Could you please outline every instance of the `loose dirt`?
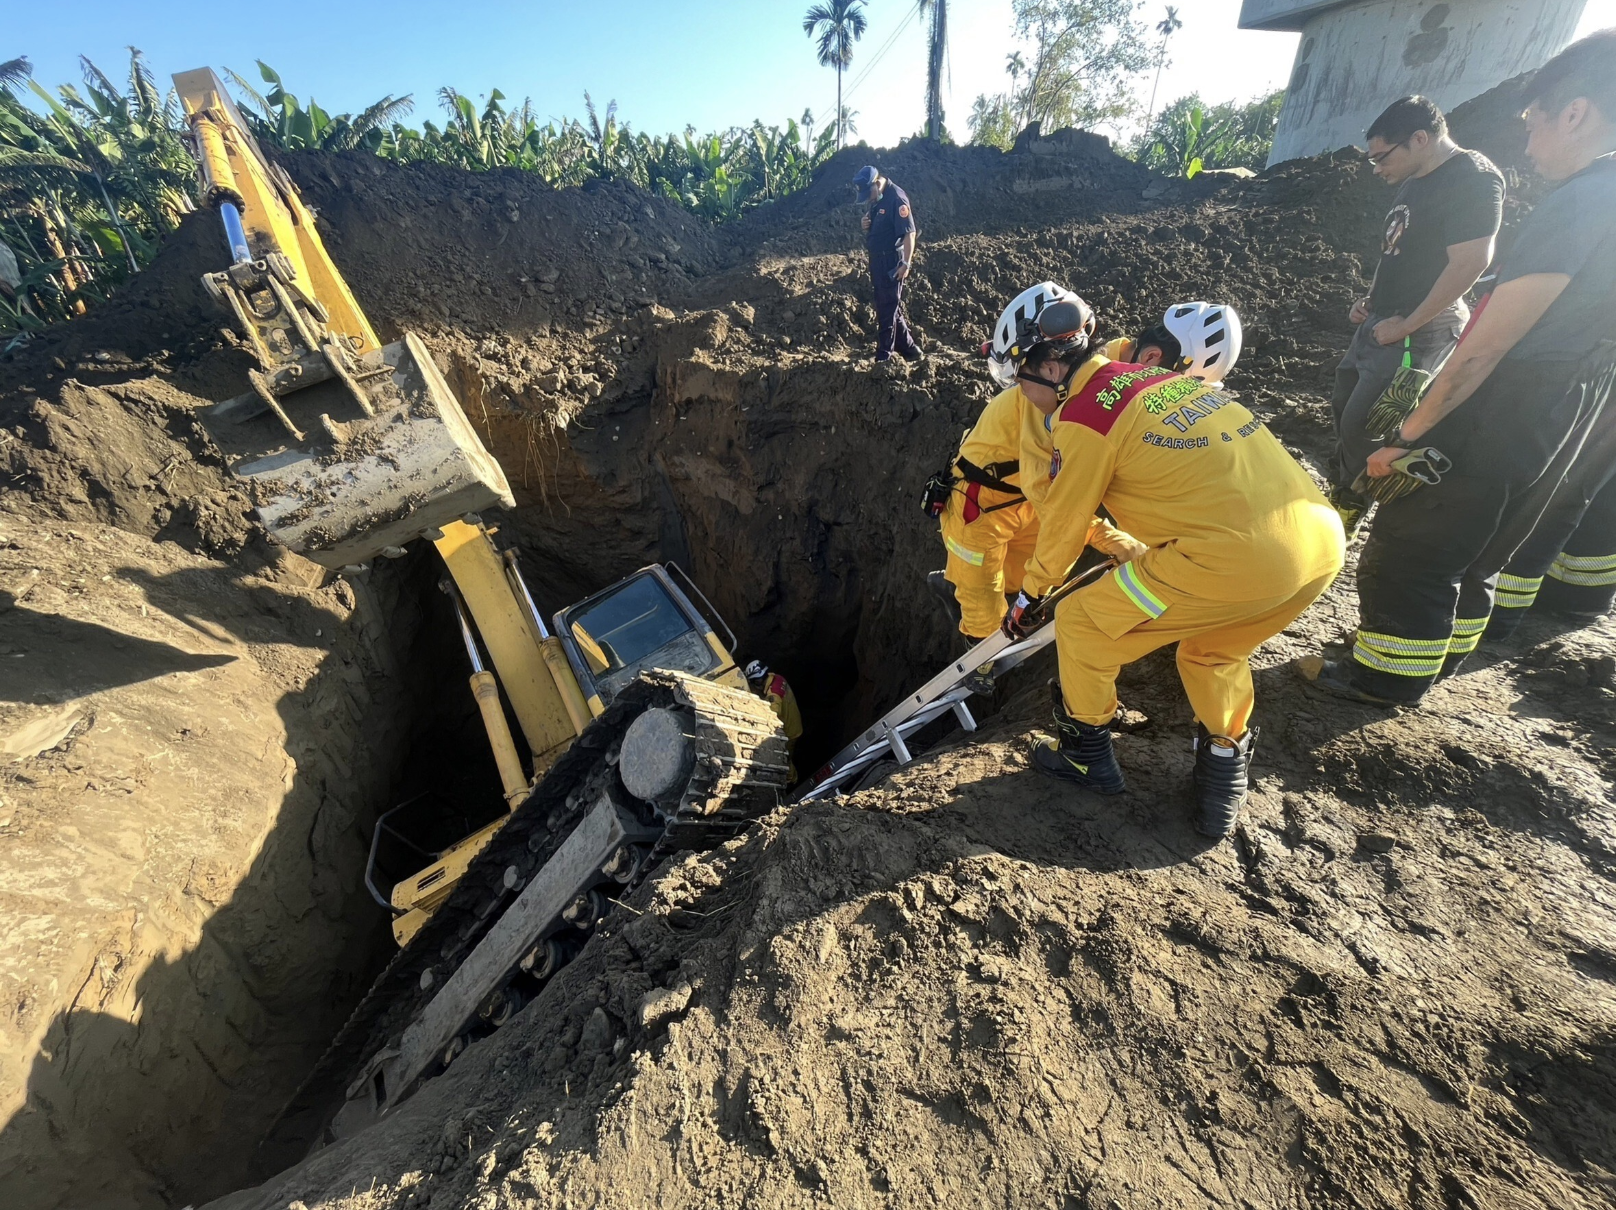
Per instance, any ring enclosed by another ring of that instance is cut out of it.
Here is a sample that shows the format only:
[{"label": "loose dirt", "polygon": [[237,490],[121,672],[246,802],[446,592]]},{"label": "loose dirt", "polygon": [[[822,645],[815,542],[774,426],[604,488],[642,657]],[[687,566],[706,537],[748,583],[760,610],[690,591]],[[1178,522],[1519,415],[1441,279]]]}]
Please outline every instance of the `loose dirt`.
[{"label": "loose dirt", "polygon": [[[643,886],[541,998],[378,1127],[220,1205],[268,1208],[649,1205],[1596,1206],[1612,1199],[1616,1118],[1612,625],[1559,635],[1534,622],[1412,713],[1391,717],[1312,696],[1283,665],[1356,624],[1350,575],[1260,657],[1258,785],[1236,841],[1208,849],[1186,827],[1189,713],[1165,655],[1128,670],[1123,697],[1155,722],[1119,743],[1131,793],[1102,802],[1047,784],[1026,768],[1026,739],[1047,720],[1046,667],[1025,673],[986,725],[848,801],[781,811],[722,852],[691,857]],[[1004,299],[1034,279],[1067,280],[1125,334],[1182,295],[1231,300],[1247,319],[1247,353],[1231,386],[1304,461],[1318,462],[1329,434],[1326,395],[1386,196],[1351,154],[1292,164],[1247,182],[1167,182],[1065,133],[1000,153],[912,145],[876,158],[916,201],[922,246],[908,303],[929,359],[872,371],[873,317],[845,180],[871,153],[844,152],[808,191],[717,230],[623,185],[556,194],[515,173],[475,176],[349,156],[288,158],[335,256],[382,335],[422,334],[519,497],[501,532],[518,547],[546,613],[656,559],[687,567],[753,655],[793,679],[811,728],[799,765],[811,765],[945,658],[954,640],[921,585],[941,556],[917,494],[991,393],[972,351]],[[30,997],[5,1030],[0,1187],[17,1206],[177,1206],[241,1187],[245,1154],[386,952],[359,878],[370,820],[422,777],[488,763],[428,558],[417,556],[329,585],[264,543],[195,414],[244,388],[242,355],[195,281],[219,259],[212,223],[198,215],[115,303],[0,367],[0,566],[16,602],[0,619],[0,642],[61,673],[0,693],[4,827],[8,936],[0,976]],[[1455,117],[1460,136],[1509,162],[1502,93]],[[99,627],[95,679],[72,674],[75,647],[48,623]]]}]

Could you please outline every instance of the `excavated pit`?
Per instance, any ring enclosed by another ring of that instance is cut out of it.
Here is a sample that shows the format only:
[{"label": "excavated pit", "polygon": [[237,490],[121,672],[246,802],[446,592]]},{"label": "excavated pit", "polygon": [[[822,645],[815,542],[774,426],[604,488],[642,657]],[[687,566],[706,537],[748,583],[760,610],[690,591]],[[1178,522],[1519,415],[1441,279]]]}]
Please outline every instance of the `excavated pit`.
[{"label": "excavated pit", "polygon": [[[1264,655],[1261,778],[1238,843],[1206,851],[1182,821],[1186,711],[1165,653],[1127,670],[1121,690],[1157,724],[1121,742],[1134,792],[1105,811],[1028,779],[1023,740],[1043,709],[1035,668],[989,724],[851,803],[781,813],[724,851],[665,869],[544,997],[382,1127],[227,1203],[236,1208],[659,1204],[1385,1205],[1597,1205],[1616,1165],[1610,917],[1611,632],[1527,631],[1403,722],[1313,699],[1278,667],[1354,625],[1350,576]],[[245,359],[195,283],[219,258],[212,226],[198,216],[118,299],[0,368],[0,657],[30,671],[0,692],[0,851],[10,938],[0,950],[0,1200],[23,1207],[184,1205],[244,1186],[251,1147],[388,953],[385,920],[360,877],[376,813],[425,790],[457,803],[498,794],[431,551],[336,582],[263,543],[194,415],[242,389]],[[916,498],[990,392],[970,353],[1001,299],[1044,277],[1070,280],[1124,333],[1178,293],[1232,300],[1248,321],[1239,394],[1303,460],[1318,459],[1329,431],[1325,395],[1382,196],[1352,156],[1292,164],[1248,183],[1161,182],[1086,137],[1060,136],[1009,155],[911,145],[881,161],[915,198],[924,234],[909,310],[932,352],[923,368],[869,372],[870,302],[841,185],[866,153],[844,152],[808,191],[719,231],[621,185],[554,194],[519,174],[395,167],[361,155],[291,157],[330,246],[384,339],[421,334],[519,497],[501,524],[547,614],[654,560],[685,566],[755,657],[792,680],[810,726],[797,764],[809,768],[943,659],[954,640],[920,583],[941,552]],[[1459,137],[1508,160],[1501,92]]]}]

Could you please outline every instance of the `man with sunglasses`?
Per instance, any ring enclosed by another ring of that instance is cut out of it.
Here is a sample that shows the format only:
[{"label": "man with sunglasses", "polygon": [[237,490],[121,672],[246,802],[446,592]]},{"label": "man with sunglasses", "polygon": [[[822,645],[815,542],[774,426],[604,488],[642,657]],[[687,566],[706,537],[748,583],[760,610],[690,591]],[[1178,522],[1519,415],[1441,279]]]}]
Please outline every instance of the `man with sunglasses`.
[{"label": "man with sunglasses", "polygon": [[1331,496],[1350,534],[1370,502],[1351,488],[1379,443],[1365,433],[1365,419],[1402,365],[1433,372],[1451,353],[1469,315],[1462,298],[1489,264],[1501,219],[1504,184],[1501,173],[1485,156],[1459,147],[1449,135],[1444,114],[1432,101],[1417,95],[1398,99],[1367,130],[1368,160],[1375,175],[1399,189],[1384,222],[1381,253],[1369,294],[1354,301],[1348,315],[1358,330],[1337,369],[1333,405],[1337,442],[1330,462]]},{"label": "man with sunglasses", "polygon": [[1370,477],[1387,478],[1411,449],[1437,447],[1453,465],[1440,481],[1381,506],[1358,564],[1360,623],[1350,658],[1298,668],[1337,696],[1385,706],[1415,706],[1439,676],[1454,673],[1489,625],[1495,576],[1525,535],[1499,539],[1539,518],[1544,501],[1568,475],[1595,487],[1601,467],[1577,463],[1592,452],[1616,377],[1616,71],[1616,27],[1576,41],[1542,67],[1526,86],[1527,158],[1556,189],[1533,207],[1499,266],[1497,282],[1464,338],[1391,441],[1367,460]]},{"label": "man with sunglasses", "polygon": [[1228,836],[1245,797],[1253,742],[1250,654],[1294,620],[1326,589],[1343,562],[1344,538],[1339,520],[1305,471],[1247,409],[1208,383],[1160,369],[1108,360],[1094,341],[1095,316],[1080,297],[1069,295],[1020,320],[1008,355],[1024,400],[1019,458],[1021,488],[1039,515],[1039,536],[1003,630],[1017,638],[1038,618],[1040,598],[1057,588],[1090,539],[1101,505],[1141,552],[1096,583],[1064,598],[1054,610],[1061,692],[1054,711],[1057,741],[1034,749],[1033,763],[1041,772],[1102,794],[1121,793],[1126,784],[1113,752],[1110,725],[1117,708],[1115,679],[1122,666],[1176,641],[1178,669],[1197,719],[1193,825],[1207,836]]}]

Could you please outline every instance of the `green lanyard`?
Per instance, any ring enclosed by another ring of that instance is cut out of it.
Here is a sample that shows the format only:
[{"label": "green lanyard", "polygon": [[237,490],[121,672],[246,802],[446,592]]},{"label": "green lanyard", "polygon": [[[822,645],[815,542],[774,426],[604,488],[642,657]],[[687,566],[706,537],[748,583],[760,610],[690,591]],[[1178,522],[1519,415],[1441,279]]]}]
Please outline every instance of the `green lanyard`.
[{"label": "green lanyard", "polygon": [[1411,341],[1411,336],[1405,336],[1403,356],[1401,366],[1405,369],[1411,368],[1412,364]]}]

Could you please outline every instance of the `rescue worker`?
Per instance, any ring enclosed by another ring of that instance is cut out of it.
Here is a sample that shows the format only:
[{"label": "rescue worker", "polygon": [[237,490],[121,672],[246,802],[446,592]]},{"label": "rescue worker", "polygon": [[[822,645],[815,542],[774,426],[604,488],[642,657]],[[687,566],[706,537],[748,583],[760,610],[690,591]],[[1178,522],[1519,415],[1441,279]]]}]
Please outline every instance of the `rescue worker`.
[{"label": "rescue worker", "polygon": [[1378,443],[1366,436],[1365,418],[1402,368],[1433,373],[1452,352],[1469,314],[1463,297],[1490,262],[1501,219],[1504,188],[1502,173],[1483,154],[1462,148],[1450,137],[1444,112],[1428,98],[1416,95],[1401,98],[1379,115],[1367,131],[1367,157],[1373,174],[1398,190],[1384,221],[1382,248],[1369,293],[1353,302],[1348,319],[1358,327],[1347,352],[1337,368],[1332,402],[1337,440],[1328,466],[1332,500],[1351,533],[1367,511],[1370,499],[1351,487]]},{"label": "rescue worker", "polygon": [[[752,660],[742,672],[752,692],[767,702],[779,720],[788,742],[788,752],[794,753],[795,747],[803,732],[803,723],[799,707],[793,691],[786,679],[757,660]],[[787,763],[792,781],[796,779],[795,763]]]},{"label": "rescue worker", "polygon": [[[1077,295],[1051,281],[1024,290],[1004,310],[984,351],[996,383],[1006,388],[989,403],[965,439],[948,473],[954,482],[940,524],[947,555],[945,570],[928,575],[928,586],[950,607],[960,631],[974,644],[997,631],[1007,608],[1005,597],[1021,590],[1023,571],[1038,539],[1038,516],[1018,485],[1020,439],[1024,398],[1007,352],[1014,342],[1018,322],[1053,303]],[[1150,366],[1164,364],[1205,381],[1219,381],[1237,360],[1241,344],[1239,319],[1231,307],[1188,302],[1169,308],[1162,323],[1147,329],[1135,340],[1118,339],[1107,346],[1107,357]],[[1097,517],[1090,526],[1088,544],[1123,563],[1144,549]]]},{"label": "rescue worker", "polygon": [[1523,502],[1566,473],[1563,460],[1581,446],[1609,397],[1616,374],[1616,78],[1616,29],[1605,29],[1574,43],[1541,67],[1526,87],[1527,154],[1541,175],[1560,184],[1527,217],[1499,268],[1496,285],[1465,337],[1390,443],[1370,456],[1367,473],[1378,480],[1401,474],[1409,453],[1435,448],[1452,467],[1439,479],[1381,505],[1359,564],[1360,624],[1349,661],[1321,661],[1314,683],[1340,696],[1381,705],[1415,705],[1443,671],[1452,672],[1485,631],[1492,607],[1491,580],[1510,552],[1488,565],[1499,545],[1499,531],[1520,522]]},{"label": "rescue worker", "polygon": [[1113,751],[1110,724],[1117,707],[1115,680],[1121,666],[1176,641],[1178,667],[1197,720],[1194,827],[1206,836],[1228,836],[1246,795],[1253,742],[1250,654],[1299,616],[1327,588],[1342,564],[1345,541],[1339,518],[1305,472],[1250,412],[1208,384],[1170,372],[1110,361],[1093,346],[1094,313],[1073,296],[1020,323],[1009,356],[1025,400],[1020,459],[1022,483],[1041,520],[1039,538],[1019,596],[1003,622],[1006,634],[1017,638],[1035,622],[1043,596],[1057,588],[1078,555],[1095,512],[1102,506],[1145,551],[1093,585],[1064,598],[1055,611],[1061,695],[1055,711],[1056,741],[1036,748],[1032,762],[1042,772],[1103,794],[1121,793],[1126,783]]},{"label": "rescue worker", "polygon": [[1153,368],[1159,366],[1211,383],[1220,383],[1237,362],[1243,345],[1243,329],[1237,312],[1231,306],[1190,301],[1169,307],[1160,322],[1147,328],[1132,340],[1118,338],[1108,343],[1102,352],[1110,360]]},{"label": "rescue worker", "polygon": [[900,297],[914,259],[916,228],[910,202],[903,190],[880,174],[877,168],[866,165],[853,179],[859,204],[868,207],[861,221],[866,240],[878,328],[876,363],[887,362],[894,351],[910,361],[919,361],[923,355],[908,326]]}]

